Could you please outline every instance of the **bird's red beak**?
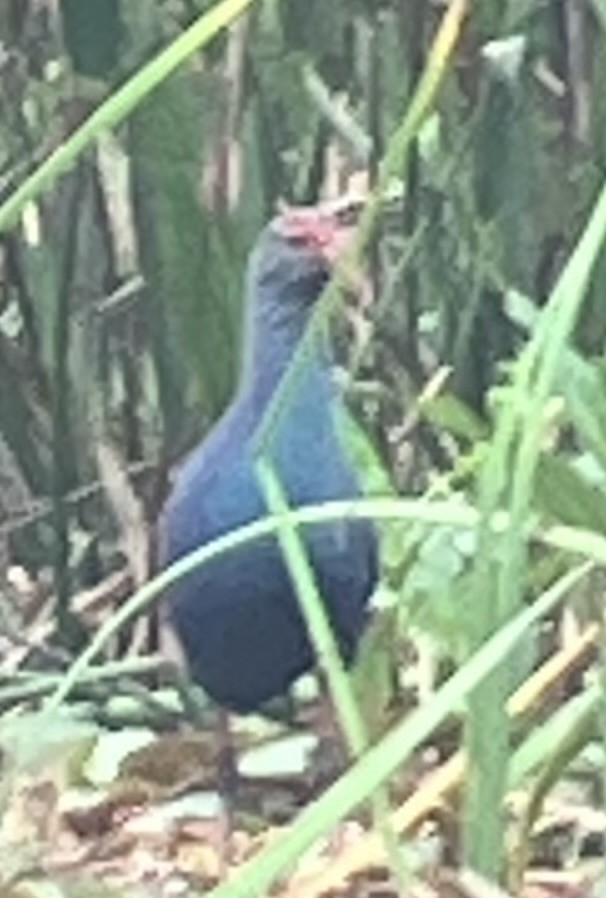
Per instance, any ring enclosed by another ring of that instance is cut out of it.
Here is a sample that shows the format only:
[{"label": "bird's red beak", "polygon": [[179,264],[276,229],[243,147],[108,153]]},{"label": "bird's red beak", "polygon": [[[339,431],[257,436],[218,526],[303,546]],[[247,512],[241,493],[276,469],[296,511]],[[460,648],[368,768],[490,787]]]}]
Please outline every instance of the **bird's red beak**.
[{"label": "bird's red beak", "polygon": [[[343,260],[345,252],[353,237],[361,206],[361,200],[346,197],[335,201],[324,203],[314,207],[296,207],[286,210],[276,222],[276,226],[282,236],[286,239],[303,245],[323,258],[329,267],[333,268],[339,260]],[[355,292],[359,290],[363,279],[360,271],[349,271],[350,265],[342,273],[349,288]]]},{"label": "bird's red beak", "polygon": [[348,245],[354,233],[359,203],[356,209],[352,203],[342,200],[335,202],[322,204],[315,207],[297,207],[286,210],[277,221],[279,232],[285,239],[299,243],[318,253],[332,267]]}]

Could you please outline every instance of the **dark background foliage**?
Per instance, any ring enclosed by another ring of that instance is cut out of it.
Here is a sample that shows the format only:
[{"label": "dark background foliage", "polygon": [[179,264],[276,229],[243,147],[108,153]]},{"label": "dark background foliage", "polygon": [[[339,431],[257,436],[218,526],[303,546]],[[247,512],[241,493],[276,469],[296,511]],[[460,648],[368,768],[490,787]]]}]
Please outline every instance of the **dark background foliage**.
[{"label": "dark background foliage", "polygon": [[[9,463],[6,475],[19,497],[6,493],[1,514],[8,519],[41,497],[61,495],[96,479],[91,419],[118,447],[124,463],[157,465],[184,452],[226,405],[237,373],[243,262],[256,232],[280,202],[312,202],[353,168],[374,166],[416,83],[441,5],[417,0],[369,3],[263,3],[206,54],[178,71],[30,212],[30,224],[2,237],[0,431]],[[513,287],[540,306],[575,238],[604,163],[602,4],[510,3],[481,3],[474,11],[440,101],[439,112],[426,123],[403,176],[407,193],[404,211],[374,255],[374,283],[382,298],[372,313],[375,336],[351,384],[382,453],[403,488],[418,478],[418,463],[403,472],[398,469],[398,449],[388,437],[439,363],[452,365],[451,391],[482,416],[489,387],[499,376],[499,364],[514,352],[521,333],[504,306],[504,294]],[[106,95],[206,7],[200,2],[64,0],[55,6],[33,1],[4,4],[1,13],[0,165],[5,193]],[[605,321],[599,275],[578,331],[581,347],[601,352]],[[444,464],[444,454],[433,434],[421,431],[420,440],[429,465]]]},{"label": "dark background foliage", "polygon": [[[85,636],[71,606],[83,588],[128,565],[131,585],[145,580],[151,569],[148,540],[173,463],[201,438],[229,401],[238,373],[244,264],[256,234],[281,203],[308,203],[340,193],[360,168],[374,178],[385,147],[404,116],[446,5],[438,0],[259,0],[237,23],[160,84],[113,132],[105,134],[24,211],[18,224],[0,233],[0,571],[22,564],[57,601],[58,632],[63,646],[78,647]],[[528,396],[520,394],[520,363],[564,265],[576,248],[604,178],[606,143],[606,4],[601,0],[485,0],[471,7],[432,113],[421,125],[400,177],[405,198],[385,215],[367,255],[371,301],[350,304],[335,321],[337,355],[350,406],[368,434],[373,451],[351,422],[348,429],[373,491],[464,499],[488,514],[505,507],[519,526],[503,534],[463,534],[448,524],[383,530],[385,569],[397,617],[437,636],[449,671],[570,565],[570,555],[556,550],[525,553],[528,522],[587,528],[599,542],[606,529],[606,457],[604,252],[599,253],[573,334],[554,326],[554,345],[565,345],[543,397],[529,374]],[[213,4],[196,0],[5,0],[0,5],[0,199],[4,199],[109,96]],[[470,807],[499,815],[510,749],[502,680],[471,706],[468,747],[479,772],[470,789]],[[485,873],[495,873],[497,828],[472,812],[469,860],[478,861],[486,831]],[[529,670],[540,652],[530,639],[507,676],[509,686]],[[528,449],[523,430],[534,425],[526,405],[546,414],[544,431]],[[3,619],[23,620],[4,581]],[[538,342],[535,370],[549,359],[549,344]]]}]

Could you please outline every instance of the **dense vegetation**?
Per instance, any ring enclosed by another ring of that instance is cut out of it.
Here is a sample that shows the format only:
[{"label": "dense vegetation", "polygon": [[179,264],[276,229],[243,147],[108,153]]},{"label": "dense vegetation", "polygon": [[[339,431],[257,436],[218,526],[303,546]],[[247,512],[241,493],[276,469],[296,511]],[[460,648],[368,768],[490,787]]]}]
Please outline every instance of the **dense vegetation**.
[{"label": "dense vegetation", "polygon": [[[606,4],[601,0],[486,0],[474,3],[421,0],[227,0],[218,6],[198,0],[6,0],[0,6],[0,560],[4,663],[0,705],[36,722],[30,696],[47,694],[93,631],[79,613],[85,591],[104,583],[115,600],[147,581],[153,566],[151,533],[171,466],[210,427],[230,398],[238,368],[243,264],[257,232],[281,203],[301,204],[340,194],[361,169],[370,180],[370,208],[355,255],[363,256],[369,282],[362,302],[336,303],[335,342],[353,418],[344,423],[374,499],[365,508],[379,522],[384,546],[382,604],[358,677],[389,693],[384,666],[399,661],[399,689],[424,702],[379,721],[386,737],[291,827],[284,841],[251,864],[242,894],[260,893],[282,868],[364,799],[469,699],[461,735],[468,767],[451,858],[519,889],[544,797],[574,761],[601,791],[600,659],[579,676],[578,663],[597,644],[602,623],[600,567],[606,559],[606,306],[604,299],[606,208]],[[560,665],[558,702],[540,692],[509,712],[525,723],[511,727],[505,700],[546,657]],[[504,795],[523,786],[527,801],[504,848]],[[45,649],[31,645],[49,594],[54,607]],[[435,669],[425,692],[413,674],[428,654]],[[380,215],[383,187],[399,195]],[[387,813],[379,801],[374,810],[388,831]],[[355,754],[363,754],[366,736],[353,739]],[[117,631],[131,605],[108,625]],[[459,767],[444,792],[461,784]]]}]

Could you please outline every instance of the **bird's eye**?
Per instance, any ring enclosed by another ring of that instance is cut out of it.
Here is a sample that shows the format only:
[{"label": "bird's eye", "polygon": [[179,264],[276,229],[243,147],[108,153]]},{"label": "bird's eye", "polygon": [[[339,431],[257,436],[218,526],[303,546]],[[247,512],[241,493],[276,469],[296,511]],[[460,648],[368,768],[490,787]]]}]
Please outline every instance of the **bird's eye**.
[{"label": "bird's eye", "polygon": [[340,227],[352,228],[356,225],[360,217],[361,203],[355,200],[335,212],[335,217]]}]

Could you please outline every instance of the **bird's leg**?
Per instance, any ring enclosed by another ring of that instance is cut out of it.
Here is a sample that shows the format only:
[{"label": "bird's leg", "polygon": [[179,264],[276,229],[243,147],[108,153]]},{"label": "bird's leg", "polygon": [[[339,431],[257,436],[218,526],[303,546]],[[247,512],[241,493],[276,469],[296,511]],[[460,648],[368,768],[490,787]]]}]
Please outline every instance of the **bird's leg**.
[{"label": "bird's leg", "polygon": [[331,696],[323,673],[319,670],[318,674],[319,690],[317,710],[317,726],[319,735],[318,758],[318,776],[321,783],[329,784],[341,774],[347,765],[349,757],[342,731],[336,718]]},{"label": "bird's leg", "polygon": [[218,710],[217,725],[217,740],[218,750],[217,755],[218,783],[221,794],[230,798],[232,802],[236,795],[238,783],[238,774],[235,749],[231,730],[229,712],[221,708]]},{"label": "bird's leg", "polygon": [[[234,811],[238,780],[236,757],[228,712],[218,707],[216,714],[216,751],[215,760],[217,779],[217,791],[220,801],[218,845],[218,854],[220,877],[225,879],[233,852]],[[208,721],[206,705],[201,706],[197,689],[192,689],[189,681],[177,667],[173,670],[173,681],[179,695],[186,716],[195,729],[201,729],[208,726]]]},{"label": "bird's leg", "polygon": [[221,833],[219,855],[219,862],[222,879],[226,876],[230,863],[233,859],[233,839],[235,819],[235,802],[238,786],[238,777],[237,762],[230,722],[229,712],[219,707],[217,714],[217,787],[221,802]]}]

